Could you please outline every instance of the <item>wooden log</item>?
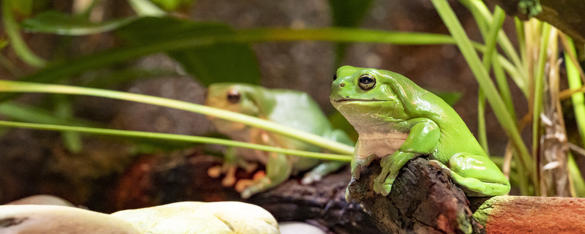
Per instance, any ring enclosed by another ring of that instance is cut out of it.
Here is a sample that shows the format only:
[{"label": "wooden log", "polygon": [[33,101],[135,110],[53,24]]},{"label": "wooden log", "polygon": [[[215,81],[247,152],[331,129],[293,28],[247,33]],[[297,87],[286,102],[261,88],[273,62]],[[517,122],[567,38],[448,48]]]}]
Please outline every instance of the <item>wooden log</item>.
[{"label": "wooden log", "polygon": [[585,198],[549,197],[511,196],[499,196],[490,199],[478,208],[474,216],[485,228],[485,233],[585,233]]},{"label": "wooden log", "polygon": [[[585,5],[582,0],[539,0],[542,6],[542,12],[535,17],[553,25],[580,42],[585,44]],[[517,16],[523,19],[527,19],[529,17],[521,12],[518,7],[518,3],[523,0],[491,0],[489,1],[499,5],[505,10],[507,14]]]},{"label": "wooden log", "polygon": [[382,196],[373,192],[373,181],[380,171],[379,160],[374,161],[366,168],[362,169],[359,180],[352,180],[349,185],[350,199],[359,202],[374,219],[379,229],[386,233],[458,233],[481,232],[481,225],[473,219],[470,204],[463,191],[455,185],[442,169],[423,158],[418,158],[411,161],[401,169],[398,177],[394,182],[392,190],[388,196]]}]

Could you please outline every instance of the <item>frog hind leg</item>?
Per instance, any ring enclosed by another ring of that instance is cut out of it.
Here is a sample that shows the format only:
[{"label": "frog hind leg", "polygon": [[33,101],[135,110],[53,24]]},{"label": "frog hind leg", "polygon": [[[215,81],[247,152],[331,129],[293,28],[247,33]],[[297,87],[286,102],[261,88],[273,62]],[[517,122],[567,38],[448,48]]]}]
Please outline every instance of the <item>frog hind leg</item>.
[{"label": "frog hind leg", "polygon": [[451,157],[448,162],[448,168],[442,167],[448,169],[451,176],[455,182],[463,187],[467,195],[473,197],[478,197],[504,195],[510,191],[510,185],[508,180],[500,170],[487,156],[464,153],[458,153]]},{"label": "frog hind leg", "polygon": [[268,159],[266,166],[266,176],[253,181],[253,183],[246,187],[241,193],[241,197],[245,199],[248,198],[257,193],[262,192],[275,186],[280,184],[290,177],[292,170],[292,166],[286,155],[280,154],[271,154]]},{"label": "frog hind leg", "polygon": [[319,181],[325,176],[337,170],[347,164],[348,163],[342,162],[335,162],[331,161],[333,162],[325,162],[320,164],[307,173],[306,173],[301,182],[303,184],[310,184],[314,182]]},{"label": "frog hind leg", "polygon": [[[325,176],[335,171],[336,171],[348,163],[344,162],[327,161],[329,162],[324,162],[315,167],[310,171],[306,173],[301,182],[303,184],[310,184],[321,180]],[[324,136],[331,140],[352,146],[355,144],[344,131],[338,129],[334,129]]]}]

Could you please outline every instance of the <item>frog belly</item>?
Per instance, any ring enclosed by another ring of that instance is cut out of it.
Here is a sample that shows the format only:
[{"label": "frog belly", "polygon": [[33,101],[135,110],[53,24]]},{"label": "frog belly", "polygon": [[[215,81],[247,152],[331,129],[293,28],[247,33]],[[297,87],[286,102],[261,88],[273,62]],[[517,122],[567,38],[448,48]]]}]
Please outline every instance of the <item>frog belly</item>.
[{"label": "frog belly", "polygon": [[402,144],[406,139],[409,133],[397,132],[391,132],[389,133],[380,133],[360,134],[358,141],[359,141],[356,154],[359,159],[364,159],[370,156],[374,155],[378,157],[384,157],[390,155],[400,148]]}]

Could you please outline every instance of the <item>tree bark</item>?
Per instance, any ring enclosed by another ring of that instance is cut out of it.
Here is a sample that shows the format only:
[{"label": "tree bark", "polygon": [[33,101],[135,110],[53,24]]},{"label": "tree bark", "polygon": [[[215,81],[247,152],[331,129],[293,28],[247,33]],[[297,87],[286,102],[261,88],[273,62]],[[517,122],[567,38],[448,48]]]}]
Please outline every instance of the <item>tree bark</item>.
[{"label": "tree bark", "polygon": [[379,161],[374,161],[366,168],[362,170],[359,180],[352,180],[349,185],[349,189],[352,200],[359,201],[376,222],[379,229],[387,233],[468,233],[472,231],[481,232],[481,226],[472,217],[472,211],[470,207],[470,203],[461,189],[454,185],[449,176],[444,173],[441,168],[430,163],[425,158],[416,158],[403,167],[388,196],[382,196],[373,192],[373,180],[380,173]]},{"label": "tree bark", "polygon": [[485,233],[585,233],[585,199],[581,198],[553,197],[515,196],[499,196],[486,201],[483,205],[479,207],[474,216],[485,228]]},{"label": "tree bark", "polygon": [[[576,40],[580,41],[581,43],[585,43],[585,5],[582,0],[540,0],[543,11],[536,16],[536,18],[549,23],[558,28]],[[510,15],[518,16],[523,19],[527,19],[529,17],[518,10],[518,3],[522,0],[489,0],[492,2],[500,6]]]}]

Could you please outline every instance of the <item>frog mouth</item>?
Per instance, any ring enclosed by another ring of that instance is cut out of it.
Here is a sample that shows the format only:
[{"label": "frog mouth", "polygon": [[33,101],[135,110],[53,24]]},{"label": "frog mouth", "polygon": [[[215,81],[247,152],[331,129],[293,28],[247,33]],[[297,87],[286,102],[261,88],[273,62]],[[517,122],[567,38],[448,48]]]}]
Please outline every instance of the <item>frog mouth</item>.
[{"label": "frog mouth", "polygon": [[382,102],[387,101],[389,100],[373,99],[366,99],[348,98],[341,98],[339,99],[335,99],[332,101],[337,102],[347,102],[356,101],[373,102]]}]

